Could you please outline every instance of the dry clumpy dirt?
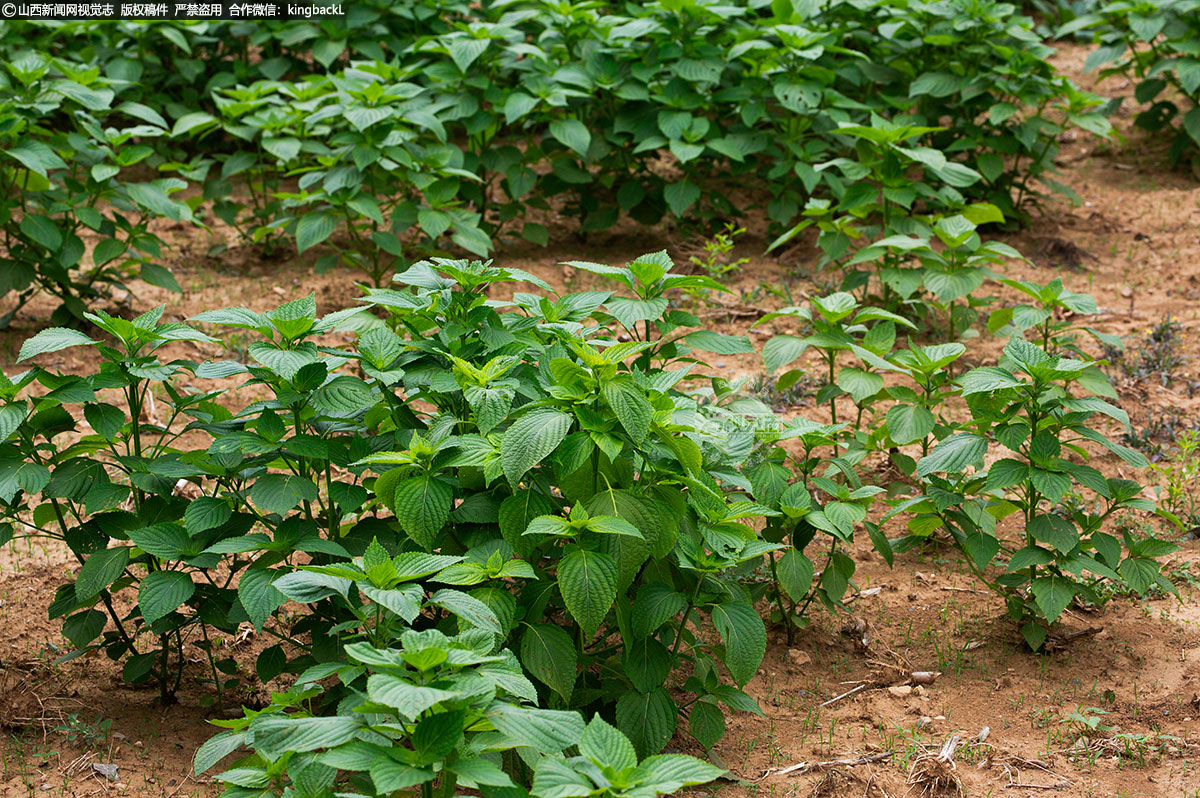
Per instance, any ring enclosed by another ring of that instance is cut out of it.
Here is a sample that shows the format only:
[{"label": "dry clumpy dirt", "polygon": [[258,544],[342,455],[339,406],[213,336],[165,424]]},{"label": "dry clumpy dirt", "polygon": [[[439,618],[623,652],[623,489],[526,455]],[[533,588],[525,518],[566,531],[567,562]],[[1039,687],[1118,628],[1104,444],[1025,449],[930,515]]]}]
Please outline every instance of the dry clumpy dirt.
[{"label": "dry clumpy dirt", "polygon": [[[705,790],[734,798],[769,796],[1038,795],[1048,791],[1065,796],[1200,796],[1200,549],[1193,535],[1167,563],[1181,597],[1119,598],[1100,611],[1069,610],[1056,648],[1035,656],[1025,651],[999,600],[980,589],[952,550],[935,545],[898,556],[892,569],[861,543],[852,552],[859,565],[848,617],[813,611],[812,624],[790,643],[774,628],[760,672],[747,686],[766,714],[734,716],[713,757],[729,769],[731,779]],[[216,797],[220,785],[191,773],[191,754],[215,729],[206,722],[221,713],[205,706],[199,652],[175,706],[158,706],[155,690],[126,688],[115,665],[100,656],[53,664],[68,645],[45,613],[55,588],[76,567],[64,549],[9,546],[0,553],[0,797],[126,795],[132,798]],[[1102,312],[1088,323],[1106,332],[1138,337],[1165,318],[1178,321],[1184,362],[1170,378],[1129,376],[1116,366],[1118,391],[1137,428],[1157,437],[1169,458],[1171,433],[1199,424],[1200,186],[1193,175],[1168,169],[1164,144],[1133,128],[1131,97],[1115,121],[1125,140],[1103,143],[1084,135],[1068,135],[1059,157],[1062,179],[1084,199],[1080,208],[1054,203],[1025,231],[1004,237],[1033,261],[1011,264],[1009,275],[1045,282],[1055,277],[1096,297]],[[313,274],[310,257],[261,258],[240,249],[207,259],[208,240],[167,229],[178,245],[174,270],[186,292],[180,297],[140,284],[130,302],[136,312],[165,302],[178,320],[213,307],[242,303],[260,311],[315,290],[322,313],[348,306],[359,293],[351,273]],[[763,256],[764,232],[751,226],[738,251],[751,259],[736,279],[735,294],[697,307],[706,324],[725,332],[746,333],[763,308],[785,304],[759,286],[789,284],[795,299],[824,290],[826,277],[810,273],[813,253],[800,247],[781,261]],[[497,261],[533,271],[563,290],[588,287],[591,276],[556,264],[572,258],[613,263],[664,246],[681,262],[697,248],[669,230],[626,229],[584,243],[562,227],[548,250],[518,246],[502,249]],[[33,303],[0,338],[0,367],[11,374],[19,342],[45,324],[52,305]],[[222,644],[242,665],[244,703],[261,700],[274,685],[258,685],[252,671],[259,642],[243,635]],[[1057,60],[1062,70],[1090,89],[1095,80],[1079,73],[1087,48],[1062,45]],[[712,364],[720,376],[757,376],[751,360],[724,356]],[[87,368],[78,351],[48,357],[41,365],[70,371]],[[1107,730],[1089,731],[1068,716],[1094,706]],[[995,358],[994,345],[986,340],[972,350],[972,360]],[[1112,78],[1097,90],[1128,96],[1132,88]],[[823,417],[808,398],[786,412]],[[685,752],[704,755],[681,733],[672,744]],[[1098,463],[1110,475],[1119,471],[1111,457]],[[1000,301],[1015,301],[1015,294],[995,285]],[[750,330],[757,345],[767,336]],[[1136,342],[1125,358],[1137,359]]]}]

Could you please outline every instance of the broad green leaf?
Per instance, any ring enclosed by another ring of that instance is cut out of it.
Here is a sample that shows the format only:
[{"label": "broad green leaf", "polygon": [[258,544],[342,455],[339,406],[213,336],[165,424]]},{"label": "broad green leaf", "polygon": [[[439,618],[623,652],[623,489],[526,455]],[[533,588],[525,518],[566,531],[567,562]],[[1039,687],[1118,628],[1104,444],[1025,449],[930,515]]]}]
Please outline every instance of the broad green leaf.
[{"label": "broad green leaf", "polygon": [[749,603],[727,602],[711,607],[712,623],[720,635],[725,646],[725,664],[738,685],[744,685],[754,676],[765,654],[766,646],[766,630],[761,618]]},{"label": "broad green leaf", "polygon": [[38,333],[23,342],[18,357],[18,363],[43,354],[59,351],[66,348],[83,345],[94,345],[98,342],[75,330],[64,328],[49,328]]},{"label": "broad green leaf", "polygon": [[586,158],[591,142],[591,134],[583,123],[575,119],[558,119],[550,123],[549,129],[552,136],[561,143],[573,150],[579,155]]},{"label": "broad green leaf", "polygon": [[250,498],[259,509],[266,512],[284,515],[302,502],[314,502],[318,497],[318,489],[312,481],[304,477],[292,474],[268,474],[259,477],[250,488]]},{"label": "broad green leaf", "polygon": [[569,703],[576,679],[577,655],[574,643],[565,630],[550,624],[534,624],[525,626],[520,645],[520,657],[522,665],[531,675],[551,688]]},{"label": "broad green leaf", "polygon": [[129,560],[130,549],[126,547],[115,547],[96,552],[88,557],[80,569],[75,584],[75,595],[81,603],[94,599],[115,580],[120,577]]},{"label": "broad green leaf", "polygon": [[936,472],[961,473],[969,466],[982,459],[987,450],[988,442],[986,438],[973,433],[957,433],[939,442],[930,453],[918,462],[916,474],[922,477]]},{"label": "broad green leaf", "polygon": [[537,409],[524,415],[511,425],[503,436],[500,447],[502,468],[511,484],[516,485],[527,472],[553,452],[565,437],[573,422],[571,416],[554,409]]},{"label": "broad green leaf", "polygon": [[813,562],[800,551],[794,548],[789,548],[777,561],[776,568],[781,588],[786,595],[794,601],[801,601],[806,597],[811,587],[814,574]]},{"label": "broad green leaf", "polygon": [[673,794],[685,787],[708,783],[724,775],[726,771],[718,767],[691,756],[680,754],[666,754],[648,757],[638,767],[649,776],[641,781],[642,786],[652,786],[659,794]]},{"label": "broad green leaf", "polygon": [[690,346],[696,349],[723,355],[753,354],[755,350],[747,336],[737,336],[721,334],[711,330],[700,330],[686,335],[682,338]]},{"label": "broad green leaf", "polygon": [[677,706],[665,689],[660,686],[645,694],[633,689],[621,696],[616,705],[615,716],[617,727],[633,744],[639,756],[646,757],[661,751],[674,734],[677,720]]},{"label": "broad green leaf", "polygon": [[232,517],[232,511],[227,501],[212,497],[201,497],[194,500],[189,504],[184,513],[184,523],[189,534],[195,536],[202,532],[219,527],[226,523]]},{"label": "broad green leaf", "polygon": [[635,639],[645,638],[652,634],[667,621],[683,612],[687,604],[686,596],[665,584],[660,582],[648,582],[639,588],[632,610],[631,630]]},{"label": "broad green leaf", "polygon": [[460,622],[466,621],[467,625],[477,627],[499,635],[504,633],[499,620],[491,609],[481,601],[463,592],[451,589],[442,589],[435,592],[429,599],[429,603],[447,610],[459,618]]},{"label": "broad green leaf", "polygon": [[615,771],[620,772],[637,765],[638,759],[633,745],[625,735],[596,715],[587,725],[578,746],[581,755],[604,767],[612,767]]},{"label": "broad green leaf", "polygon": [[653,413],[653,409],[641,390],[630,380],[617,378],[603,383],[602,392],[606,401],[621,425],[636,444],[641,445],[645,440],[648,433]]},{"label": "broad green leaf", "polygon": [[138,606],[147,622],[152,624],[171,613],[195,594],[195,584],[188,574],[177,571],[156,571],[148,574],[139,585],[138,596]]},{"label": "broad green leaf", "polygon": [[558,585],[567,609],[580,625],[586,636],[590,637],[596,632],[612,605],[617,591],[617,564],[612,557],[604,553],[579,549],[575,549],[562,558],[558,567],[557,574]]},{"label": "broad green leaf", "polygon": [[271,583],[280,573],[279,571],[257,568],[252,568],[242,572],[239,578],[237,589],[238,599],[256,629],[260,631],[271,616],[286,600],[283,594],[273,587]]},{"label": "broad green leaf", "polygon": [[326,717],[295,718],[276,715],[264,715],[255,719],[251,726],[255,748],[270,759],[276,759],[288,752],[302,753],[339,746],[355,738],[366,721],[354,715],[338,715]]},{"label": "broad green leaf", "polygon": [[918,405],[897,404],[889,408],[886,415],[887,432],[896,444],[903,445],[917,441],[924,440],[933,430],[935,423],[935,419],[932,413],[926,408]]},{"label": "broad green leaf", "polygon": [[1030,585],[1036,603],[1045,615],[1047,621],[1053,623],[1072,601],[1075,595],[1075,588],[1073,583],[1068,577],[1057,575],[1049,575],[1035,578]]},{"label": "broad green leaf", "polygon": [[453,489],[445,481],[429,476],[416,476],[401,482],[395,489],[393,507],[397,520],[406,534],[426,551],[431,551],[440,531],[448,519],[453,505]]},{"label": "broad green leaf", "polygon": [[523,708],[497,702],[488,709],[487,717],[497,729],[516,745],[530,747],[544,754],[556,754],[579,742],[585,729],[584,720],[578,712]]}]

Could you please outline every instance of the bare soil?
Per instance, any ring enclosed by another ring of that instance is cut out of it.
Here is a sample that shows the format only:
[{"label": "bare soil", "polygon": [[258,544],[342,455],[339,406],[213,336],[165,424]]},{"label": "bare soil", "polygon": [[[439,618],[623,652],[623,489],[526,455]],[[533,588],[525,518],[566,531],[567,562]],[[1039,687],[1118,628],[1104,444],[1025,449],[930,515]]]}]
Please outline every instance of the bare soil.
[{"label": "bare soil", "polygon": [[[974,582],[954,551],[937,545],[900,555],[891,569],[863,542],[852,551],[859,568],[849,616],[812,611],[812,625],[788,644],[781,629],[772,629],[766,659],[747,690],[761,702],[766,716],[735,715],[713,756],[730,770],[731,780],[711,788],[726,796],[841,796],[964,795],[1167,796],[1200,796],[1200,544],[1191,536],[1167,563],[1181,597],[1117,598],[1100,611],[1068,610],[1056,647],[1037,655],[1027,652],[998,600]],[[139,798],[217,796],[220,785],[191,773],[191,754],[216,729],[206,722],[231,710],[201,705],[208,694],[199,650],[175,706],[159,707],[154,690],[125,687],[117,666],[100,656],[53,664],[69,646],[46,611],[57,585],[77,567],[67,550],[11,545],[0,552],[0,796],[83,796],[121,794]],[[1123,406],[1169,458],[1171,436],[1200,423],[1200,186],[1195,175],[1169,170],[1164,143],[1133,127],[1131,96],[1116,120],[1124,138],[1110,142],[1070,133],[1059,156],[1060,178],[1084,199],[1080,207],[1050,203],[1027,230],[1003,237],[1033,261],[1010,264],[1009,275],[1045,282],[1059,276],[1071,288],[1095,295],[1102,310],[1089,324],[1106,332],[1138,337],[1166,318],[1179,321],[1185,362],[1168,377],[1128,375],[1114,366]],[[176,247],[173,268],[185,290],[182,297],[140,283],[127,304],[135,313],[165,302],[168,316],[181,320],[208,308],[242,304],[261,311],[315,290],[322,313],[348,306],[358,294],[355,275],[340,270],[317,276],[309,258],[284,252],[269,259],[243,247],[209,259],[207,237],[164,227]],[[750,261],[732,282],[734,294],[696,306],[706,324],[721,331],[745,333],[763,309],[785,303],[759,287],[788,285],[795,300],[827,288],[827,277],[812,272],[815,252],[802,246],[779,258],[764,256],[764,230],[751,226],[738,248]],[[669,230],[626,227],[584,242],[560,226],[548,250],[518,244],[501,249],[497,262],[533,271],[563,290],[588,287],[592,276],[558,264],[572,259],[615,263],[664,246],[681,262],[699,248]],[[0,367],[11,374],[20,341],[45,325],[53,304],[36,300],[0,338]],[[259,642],[246,633],[221,644],[241,665],[245,690],[235,698],[252,705],[277,685],[258,685],[252,669]],[[1095,81],[1079,72],[1088,49],[1063,44],[1056,59],[1061,69],[1090,89]],[[713,372],[723,376],[756,376],[760,368],[750,358],[714,357]],[[41,361],[49,369],[84,370],[86,354],[72,349]],[[1068,716],[1093,706],[1105,729],[1090,730]],[[827,411],[806,400],[786,410],[820,419]],[[944,743],[957,735],[960,743],[949,763],[936,757]],[[986,338],[971,353],[979,362],[996,355]],[[1105,94],[1132,94],[1114,78],[1098,88]],[[180,354],[199,359],[212,353],[180,343]],[[92,764],[118,765],[115,782],[95,770]],[[671,745],[703,756],[683,733]],[[938,673],[930,684],[911,684],[917,671]],[[757,345],[778,329],[750,330]],[[1112,458],[1097,461],[1108,474],[1120,473]],[[989,290],[1005,301],[1016,297],[998,285]],[[858,764],[819,765],[837,759]]]}]

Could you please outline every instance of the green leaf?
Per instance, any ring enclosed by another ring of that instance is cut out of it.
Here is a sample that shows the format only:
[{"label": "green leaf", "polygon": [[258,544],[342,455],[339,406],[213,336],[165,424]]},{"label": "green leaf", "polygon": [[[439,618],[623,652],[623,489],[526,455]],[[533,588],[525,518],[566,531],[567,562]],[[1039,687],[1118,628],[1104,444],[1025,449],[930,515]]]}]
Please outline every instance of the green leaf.
[{"label": "green leaf", "polygon": [[564,761],[550,757],[544,757],[538,762],[534,774],[531,795],[560,798],[582,798],[589,795],[596,787],[579,769]]},{"label": "green leaf", "polygon": [[953,473],[961,473],[970,465],[982,459],[988,449],[988,441],[985,437],[972,433],[958,433],[941,441],[930,453],[918,462],[916,473],[920,478],[936,472]]},{"label": "green leaf", "polygon": [[127,532],[130,539],[145,552],[161,559],[181,559],[192,547],[192,542],[184,528],[176,522],[163,522]]},{"label": "green leaf", "polygon": [[653,409],[641,390],[635,386],[631,380],[616,378],[603,383],[602,392],[606,401],[622,426],[636,444],[641,445],[648,434],[653,413]]},{"label": "green leaf", "polygon": [[681,754],[667,754],[649,757],[642,762],[638,768],[649,776],[643,778],[640,787],[652,786],[655,791],[661,794],[675,794],[684,787],[708,783],[727,773],[723,769],[693,757]]},{"label": "green leaf", "polygon": [[640,587],[632,608],[631,630],[635,639],[642,639],[652,634],[666,622],[684,611],[687,601],[686,596],[661,582],[649,582]]},{"label": "green leaf", "polygon": [[995,536],[980,532],[976,532],[966,536],[962,543],[962,549],[976,566],[981,571],[987,567],[1000,551],[1000,541],[996,540]]},{"label": "green leaf", "polygon": [[20,426],[25,419],[28,411],[28,405],[23,401],[18,401],[0,408],[0,442],[6,441]]},{"label": "green leaf", "polygon": [[726,725],[724,714],[720,708],[714,704],[701,701],[694,704],[689,713],[689,729],[694,738],[707,750],[712,748],[724,736]]},{"label": "green leaf", "polygon": [[886,416],[886,421],[888,433],[894,442],[899,445],[903,445],[925,439],[933,430],[935,423],[934,415],[926,408],[917,405],[897,404],[888,409]]},{"label": "green leaf", "polygon": [[853,367],[848,367],[840,370],[836,380],[838,387],[850,395],[856,404],[860,404],[865,400],[879,393],[884,388],[884,381],[882,376],[876,373]]},{"label": "green leaf", "polygon": [[1057,575],[1050,575],[1035,578],[1031,583],[1031,587],[1036,603],[1044,614],[1047,621],[1053,623],[1072,601],[1075,595],[1074,583],[1065,576]]},{"label": "green leaf", "polygon": [[68,166],[47,144],[31,139],[26,139],[15,147],[4,152],[8,155],[18,161],[28,169],[45,178],[50,170],[64,169]]},{"label": "green leaf", "polygon": [[612,605],[617,591],[617,563],[612,557],[604,553],[579,549],[575,549],[562,558],[557,571],[558,585],[567,609],[580,625],[586,636],[590,637],[596,632]]},{"label": "green leaf", "polygon": [[459,692],[424,686],[415,685],[396,675],[384,673],[374,673],[369,678],[367,684],[367,694],[372,701],[396,710],[400,716],[408,720],[414,720],[425,711],[444,701],[454,701],[462,696]]},{"label": "green leaf", "polygon": [[96,552],[89,556],[80,569],[75,582],[75,594],[81,604],[93,600],[114,581],[119,578],[128,562],[130,550],[128,547],[116,547]]},{"label": "green leaf", "polygon": [[1033,621],[1030,621],[1021,626],[1021,632],[1028,645],[1032,650],[1037,651],[1043,644],[1047,637],[1047,630],[1041,625]]},{"label": "green leaf", "polygon": [[1000,489],[1023,483],[1028,478],[1029,472],[1028,465],[1020,461],[1010,458],[1005,458],[995,462],[988,471],[985,489],[990,490]]},{"label": "green leaf", "polygon": [[98,342],[75,330],[64,328],[49,328],[38,333],[24,342],[21,347],[18,357],[19,362],[44,354],[59,351],[69,347],[85,345],[94,345]]},{"label": "green leaf", "polygon": [[551,135],[562,144],[573,150],[581,156],[586,158],[591,142],[591,134],[583,123],[575,119],[559,119],[552,122],[549,127]]},{"label": "green leaf", "polygon": [[683,336],[683,340],[690,346],[699,350],[724,355],[753,354],[755,349],[747,336],[735,336],[722,334],[711,330],[700,330]]},{"label": "green leaf", "polygon": [[201,497],[194,500],[189,504],[184,513],[184,524],[189,534],[193,536],[205,531],[219,527],[226,523],[232,517],[232,511],[227,501],[212,497]]},{"label": "green leaf", "polygon": [[63,243],[63,235],[53,220],[43,215],[30,213],[23,217],[19,225],[21,232],[34,241],[52,252],[57,252]]},{"label": "green leaf", "polygon": [[479,758],[475,759],[459,759],[449,765],[449,769],[458,776],[458,782],[468,787],[490,786],[494,787],[511,788],[515,786],[511,779],[500,767],[489,760]]},{"label": "green leaf", "polygon": [[738,602],[727,602],[711,607],[712,621],[725,645],[725,664],[738,686],[745,685],[755,674],[765,654],[766,646],[766,631],[762,620],[750,604]]},{"label": "green leaf", "polygon": [[288,752],[304,753],[339,746],[355,738],[366,720],[352,715],[338,715],[326,717],[285,717],[277,715],[265,715],[255,718],[251,726],[254,748],[273,761]]},{"label": "green leaf", "polygon": [[493,611],[481,601],[467,594],[460,591],[449,589],[442,589],[435,592],[429,599],[429,603],[447,610],[459,618],[461,627],[461,621],[466,621],[469,625],[483,629],[498,635],[504,634],[501,624]]},{"label": "green leaf", "polygon": [[781,588],[785,594],[794,601],[803,600],[810,590],[814,574],[814,565],[801,551],[790,547],[777,561],[776,568]]},{"label": "green leaf", "polygon": [[241,748],[245,743],[247,735],[245,731],[225,731],[217,734],[210,738],[197,749],[193,759],[193,773],[198,776],[214,766],[227,756]]},{"label": "green leaf", "polygon": [[397,520],[406,534],[426,551],[431,551],[440,531],[448,519],[453,505],[453,489],[440,479],[428,476],[417,476],[400,483],[395,489],[393,507]]},{"label": "green leaf", "polygon": [[138,593],[138,606],[147,623],[152,624],[168,615],[192,597],[195,592],[195,584],[188,574],[176,571],[155,571],[148,574],[140,583]]},{"label": "green leaf", "polygon": [[515,486],[526,473],[551,453],[565,437],[573,422],[572,417],[559,411],[550,409],[538,409],[525,414],[510,426],[502,438],[500,447],[502,468],[510,483]]},{"label": "green leaf", "polygon": [[971,370],[961,377],[959,382],[963,389],[964,396],[980,393],[989,393],[995,391],[1019,386],[1023,384],[1019,379],[1005,369],[998,367],[982,367]]},{"label": "green leaf", "polygon": [[318,489],[312,481],[304,477],[291,474],[268,474],[257,478],[250,490],[250,498],[259,509],[269,513],[286,514],[302,502],[312,502],[318,498]]},{"label": "green leaf", "polygon": [[1079,541],[1078,532],[1073,522],[1053,514],[1043,514],[1035,517],[1029,525],[1028,530],[1033,537],[1040,542],[1048,544],[1061,553],[1067,553],[1074,549]]},{"label": "green leaf", "polygon": [[570,635],[559,627],[548,624],[527,625],[521,639],[520,650],[521,663],[531,675],[552,689],[569,703],[577,676],[577,653]]},{"label": "green leaf", "polygon": [[701,194],[700,188],[687,179],[664,186],[663,193],[664,197],[673,214],[678,217],[682,217],[687,210],[698,200]]},{"label": "green leaf", "polygon": [[261,631],[273,612],[285,602],[285,596],[272,586],[272,581],[280,575],[279,571],[257,568],[252,568],[242,572],[239,578],[237,589],[238,599],[257,631]]},{"label": "green leaf", "polygon": [[632,742],[639,756],[644,757],[657,753],[669,742],[674,733],[677,720],[677,707],[664,687],[657,687],[649,693],[641,693],[633,689],[621,696],[617,703],[615,714],[616,725]]},{"label": "green leaf", "polygon": [[336,227],[336,220],[332,214],[324,211],[319,211],[306,214],[298,220],[295,232],[297,250],[301,253],[327,239],[333,232]]},{"label": "green leaf", "polygon": [[637,766],[638,758],[633,745],[625,735],[596,715],[587,725],[578,746],[581,755],[590,759],[599,766],[613,768],[617,773]]},{"label": "green leaf", "polygon": [[584,720],[578,712],[521,708],[495,701],[488,710],[487,717],[497,729],[516,745],[530,747],[542,753],[555,754],[579,742],[585,729]]},{"label": "green leaf", "polygon": [[166,268],[157,264],[147,262],[141,264],[140,273],[142,280],[151,285],[177,293],[182,293],[182,288],[172,273]]}]

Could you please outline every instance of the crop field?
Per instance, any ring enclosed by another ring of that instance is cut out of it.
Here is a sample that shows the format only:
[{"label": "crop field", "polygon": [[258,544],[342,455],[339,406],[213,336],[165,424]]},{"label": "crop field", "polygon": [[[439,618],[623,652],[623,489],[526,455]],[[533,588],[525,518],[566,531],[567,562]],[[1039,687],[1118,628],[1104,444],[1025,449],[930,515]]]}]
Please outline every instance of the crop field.
[{"label": "crop field", "polygon": [[365,0],[324,19],[0,23],[0,797],[259,798],[572,798],[900,796],[1200,796],[1200,0],[942,0],[584,0]]}]

